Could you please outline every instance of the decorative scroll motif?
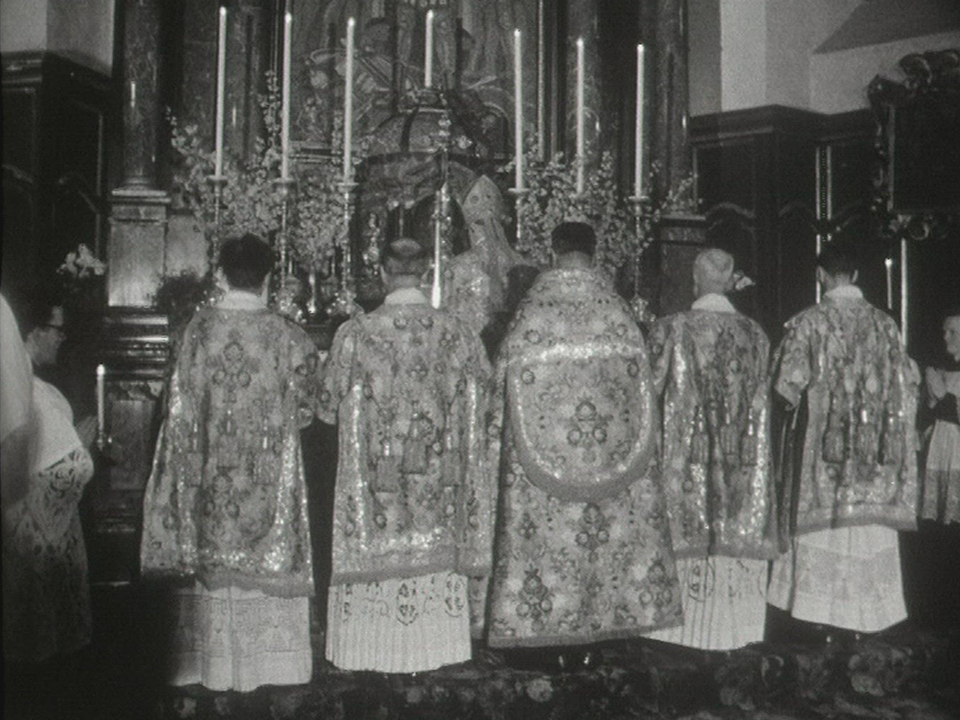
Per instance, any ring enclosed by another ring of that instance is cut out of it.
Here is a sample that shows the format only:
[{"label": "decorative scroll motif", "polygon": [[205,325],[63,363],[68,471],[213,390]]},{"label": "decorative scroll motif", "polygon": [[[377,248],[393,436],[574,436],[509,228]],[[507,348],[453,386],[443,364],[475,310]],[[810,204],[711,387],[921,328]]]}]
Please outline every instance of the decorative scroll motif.
[{"label": "decorative scroll motif", "polygon": [[906,77],[901,83],[877,76],[869,83],[868,94],[877,122],[875,145],[878,157],[874,207],[886,235],[891,239],[920,240],[943,237],[960,223],[960,200],[956,188],[960,186],[960,62],[960,48],[911,54],[901,59],[900,66]]}]

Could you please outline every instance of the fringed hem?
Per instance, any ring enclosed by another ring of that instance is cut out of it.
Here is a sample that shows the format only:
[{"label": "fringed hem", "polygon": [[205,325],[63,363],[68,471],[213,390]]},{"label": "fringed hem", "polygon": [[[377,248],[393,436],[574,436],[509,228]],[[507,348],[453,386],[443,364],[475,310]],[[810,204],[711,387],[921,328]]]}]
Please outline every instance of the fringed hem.
[{"label": "fringed hem", "polygon": [[429,562],[397,566],[393,566],[388,563],[377,563],[382,567],[366,570],[355,570],[339,571],[335,569],[331,576],[330,585],[379,582],[387,580],[406,579],[442,572],[453,572],[464,576],[477,578],[489,576],[492,569],[491,565],[476,566],[465,566],[448,556]]},{"label": "fringed hem", "polygon": [[315,593],[312,579],[306,580],[294,580],[279,578],[274,579],[270,578],[252,577],[247,574],[234,571],[198,572],[192,573],[169,570],[143,569],[141,573],[141,580],[149,582],[169,582],[177,586],[188,587],[195,581],[200,583],[209,590],[216,590],[234,587],[250,591],[257,590],[269,596],[285,598],[312,597]]},{"label": "fringed hem", "polygon": [[915,510],[905,510],[892,517],[889,512],[878,512],[871,514],[859,511],[856,517],[810,517],[804,521],[797,524],[796,535],[798,536],[817,531],[851,527],[882,526],[898,531],[917,530],[917,519]]},{"label": "fringed hem", "polygon": [[624,629],[614,629],[584,634],[554,635],[527,637],[506,637],[488,636],[488,646],[499,648],[549,647],[569,645],[586,645],[611,640],[622,640],[643,637],[656,630],[663,630],[682,626],[682,620],[678,618],[675,622]]}]

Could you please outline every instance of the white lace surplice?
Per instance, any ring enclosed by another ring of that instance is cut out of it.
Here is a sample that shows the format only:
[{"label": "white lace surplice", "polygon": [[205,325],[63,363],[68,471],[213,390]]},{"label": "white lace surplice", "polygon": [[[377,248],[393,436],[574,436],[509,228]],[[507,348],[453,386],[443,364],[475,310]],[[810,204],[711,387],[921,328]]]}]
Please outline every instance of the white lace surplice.
[{"label": "white lace surplice", "polygon": [[712,556],[705,558],[686,558],[677,560],[684,620],[683,626],[656,631],[647,636],[652,639],[707,650],[730,650],[763,640],[766,608],[766,591],[769,561],[755,559]]},{"label": "white lace surplice", "polygon": [[[939,419],[934,423],[928,447],[925,468],[922,517],[939,521],[943,523],[960,522],[960,426]],[[960,397],[960,371],[943,372],[948,392]]]},{"label": "white lace surplice", "polygon": [[378,582],[335,585],[330,588],[326,653],[329,660],[342,669],[403,673],[426,671],[470,659],[470,620],[466,577],[455,573],[441,572],[403,579],[389,579]]},{"label": "white lace surplice", "polygon": [[260,591],[229,587],[209,591],[198,582],[192,588],[178,591],[174,595],[176,621],[170,683],[179,686],[199,683],[214,691],[236,690],[244,693],[263,685],[291,685],[308,683],[312,674],[309,617],[309,597],[284,598],[269,596]]},{"label": "white lace surplice", "polygon": [[792,614],[797,619],[863,632],[878,632],[907,618],[904,599],[897,531],[881,526],[871,525],[862,527],[848,527],[811,532],[795,539],[792,550],[774,562],[768,597],[769,603]]}]

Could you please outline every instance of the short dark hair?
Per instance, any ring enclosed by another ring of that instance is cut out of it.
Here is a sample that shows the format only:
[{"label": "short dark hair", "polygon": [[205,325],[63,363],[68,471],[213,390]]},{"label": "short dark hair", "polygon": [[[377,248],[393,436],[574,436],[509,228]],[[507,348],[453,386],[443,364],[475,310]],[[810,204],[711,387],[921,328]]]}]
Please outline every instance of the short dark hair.
[{"label": "short dark hair", "polygon": [[429,258],[423,245],[411,238],[400,238],[388,244],[382,252],[381,261],[385,272],[392,276],[411,276],[420,277],[426,272],[429,266]]},{"label": "short dark hair", "polygon": [[275,260],[273,251],[268,244],[255,234],[247,233],[241,237],[227,239],[220,248],[220,266],[230,287],[241,290],[261,290],[264,280],[273,268]]},{"label": "short dark hair", "polygon": [[553,250],[557,255],[561,255],[573,252],[579,252],[592,257],[596,247],[596,236],[593,228],[589,224],[581,222],[562,222],[552,232],[551,237]]},{"label": "short dark hair", "polygon": [[852,276],[858,269],[858,254],[855,246],[849,241],[836,240],[823,246],[817,258],[817,266],[833,277],[840,275]]}]

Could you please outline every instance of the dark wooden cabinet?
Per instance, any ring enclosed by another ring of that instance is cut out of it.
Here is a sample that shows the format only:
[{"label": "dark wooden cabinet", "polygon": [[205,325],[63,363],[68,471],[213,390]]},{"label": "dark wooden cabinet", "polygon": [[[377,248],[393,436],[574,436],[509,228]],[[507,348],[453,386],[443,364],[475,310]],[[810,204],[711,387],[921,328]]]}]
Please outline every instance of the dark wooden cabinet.
[{"label": "dark wooden cabinet", "polygon": [[106,236],[108,169],[108,144],[114,127],[110,78],[53,53],[13,53],[3,55],[2,95],[3,145],[3,258],[2,280],[4,288],[15,292],[53,272],[79,243],[85,243],[102,258]]}]

